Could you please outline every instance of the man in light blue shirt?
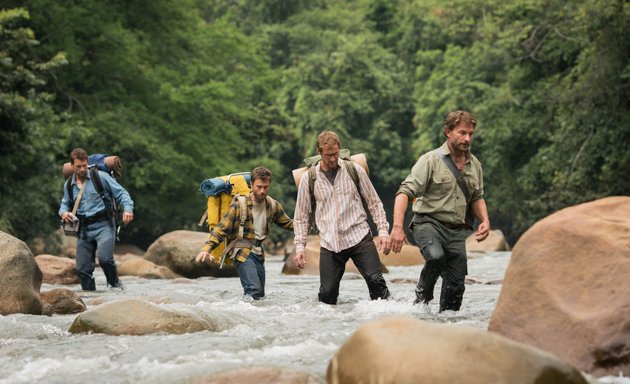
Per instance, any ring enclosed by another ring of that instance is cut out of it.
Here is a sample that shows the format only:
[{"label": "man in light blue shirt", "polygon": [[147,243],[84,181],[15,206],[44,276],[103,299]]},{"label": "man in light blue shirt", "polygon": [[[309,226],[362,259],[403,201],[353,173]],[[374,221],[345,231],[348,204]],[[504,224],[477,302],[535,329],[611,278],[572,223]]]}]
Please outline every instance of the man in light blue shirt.
[{"label": "man in light blue shirt", "polygon": [[[88,153],[81,148],[76,148],[71,153],[71,162],[73,173],[66,182],[60,207],[59,214],[64,222],[71,223],[77,218],[80,222],[77,244],[76,264],[77,272],[83,290],[92,292],[96,289],[93,274],[95,263],[96,250],[98,249],[99,263],[105,275],[109,286],[122,289],[122,285],[118,277],[116,266],[114,259],[115,227],[112,199],[116,201],[119,206],[124,207],[123,223],[128,225],[133,219],[133,202],[129,194],[115,179],[105,172],[98,171],[107,202],[101,196],[96,189],[88,168]],[[76,218],[72,212],[75,202],[79,195],[82,188],[84,189],[76,211]]]}]

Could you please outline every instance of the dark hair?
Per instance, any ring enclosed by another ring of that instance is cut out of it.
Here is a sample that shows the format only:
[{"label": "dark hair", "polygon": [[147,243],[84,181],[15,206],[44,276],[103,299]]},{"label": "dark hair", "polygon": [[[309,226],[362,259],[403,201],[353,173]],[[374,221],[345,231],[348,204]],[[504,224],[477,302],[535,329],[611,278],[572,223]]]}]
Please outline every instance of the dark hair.
[{"label": "dark hair", "polygon": [[84,149],[80,148],[75,148],[71,153],[70,160],[71,164],[74,164],[74,159],[81,160],[88,160],[88,155],[86,151]]},{"label": "dark hair", "polygon": [[253,184],[255,180],[259,179],[264,180],[271,182],[272,177],[272,173],[269,169],[265,167],[260,166],[253,169],[252,168],[251,175],[251,183]]},{"label": "dark hair", "polygon": [[460,111],[451,112],[447,115],[444,121],[444,128],[449,130],[449,131],[453,129],[461,123],[466,124],[475,130],[477,124],[477,120],[474,115],[467,111],[459,110]]},{"label": "dark hair", "polygon": [[324,145],[336,145],[340,146],[340,140],[338,136],[335,132],[329,131],[323,131],[323,132],[319,134],[317,139],[316,148],[318,153],[322,151]]}]

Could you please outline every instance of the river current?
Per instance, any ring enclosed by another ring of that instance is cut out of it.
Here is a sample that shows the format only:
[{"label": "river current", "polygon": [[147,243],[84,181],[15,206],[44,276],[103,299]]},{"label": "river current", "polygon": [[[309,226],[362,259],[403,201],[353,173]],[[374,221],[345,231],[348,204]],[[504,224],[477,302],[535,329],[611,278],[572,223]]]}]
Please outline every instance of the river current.
[{"label": "river current", "polygon": [[[346,274],[342,280],[338,305],[330,306],[317,302],[319,276],[282,276],[283,258],[269,257],[266,263],[267,279],[265,299],[255,302],[242,301],[242,289],[238,278],[203,278],[188,280],[153,280],[125,276],[121,278],[126,288],[124,292],[105,290],[105,276],[96,268],[97,292],[91,293],[81,292],[79,286],[42,285],[41,292],[61,287],[77,290],[89,308],[101,302],[134,297],[151,299],[169,308],[202,310],[219,317],[227,324],[227,330],[220,332],[202,332],[180,335],[111,336],[102,334],[71,334],[68,330],[76,315],[35,316],[19,314],[0,317],[0,384],[39,383],[188,383],[209,373],[249,366],[282,366],[308,372],[325,382],[326,369],[331,357],[357,328],[367,322],[394,315],[404,315],[436,323],[452,323],[486,330],[500,292],[501,284],[467,284],[461,311],[439,313],[436,300],[427,307],[412,305],[415,284],[421,267],[390,267],[385,277],[394,297],[390,300],[369,301],[366,284],[359,275]],[[469,258],[469,276],[478,282],[501,280],[509,262],[511,252],[494,252]],[[630,384],[630,378],[611,376],[597,379],[585,375],[589,383]],[[441,287],[438,281],[436,295]]]}]

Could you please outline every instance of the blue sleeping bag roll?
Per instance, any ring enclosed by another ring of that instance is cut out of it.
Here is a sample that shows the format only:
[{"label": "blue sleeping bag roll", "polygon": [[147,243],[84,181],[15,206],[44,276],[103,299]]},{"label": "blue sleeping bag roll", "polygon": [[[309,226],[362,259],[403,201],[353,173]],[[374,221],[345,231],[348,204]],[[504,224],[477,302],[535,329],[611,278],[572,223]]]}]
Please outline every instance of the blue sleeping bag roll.
[{"label": "blue sleeping bag roll", "polygon": [[234,176],[239,175],[244,177],[248,187],[251,187],[251,175],[248,171],[243,173],[234,174],[227,176],[217,177],[205,180],[201,183],[200,188],[201,192],[206,196],[217,196],[226,193],[232,193],[232,184],[230,181],[230,177]]}]

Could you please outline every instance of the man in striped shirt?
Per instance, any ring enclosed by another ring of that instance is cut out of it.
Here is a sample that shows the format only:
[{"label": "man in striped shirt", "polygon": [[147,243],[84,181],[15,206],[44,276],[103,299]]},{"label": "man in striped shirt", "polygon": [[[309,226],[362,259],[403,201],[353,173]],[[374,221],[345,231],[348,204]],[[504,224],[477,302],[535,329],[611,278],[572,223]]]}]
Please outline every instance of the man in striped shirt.
[{"label": "man in striped shirt", "polygon": [[[345,269],[346,263],[350,257],[366,281],[371,299],[386,299],[391,296],[381,272],[381,266],[377,246],[388,253],[390,248],[389,229],[382,203],[364,169],[353,161],[349,164],[355,168],[358,175],[360,191],[347,170],[342,164],[344,160],[340,159],[340,140],[334,132],[324,131],[317,138],[317,150],[322,160],[314,166],[316,178],[313,184],[313,194],[309,189],[309,172],[304,173],[299,184],[294,220],[294,228],[296,252],[295,261],[300,269],[306,265],[305,247],[312,207],[311,196],[316,200],[314,216],[320,237],[320,280],[319,301],[329,304],[336,304],[339,292],[339,285]],[[365,200],[372,217],[378,229],[378,237],[373,240],[362,201],[361,194]]]}]

